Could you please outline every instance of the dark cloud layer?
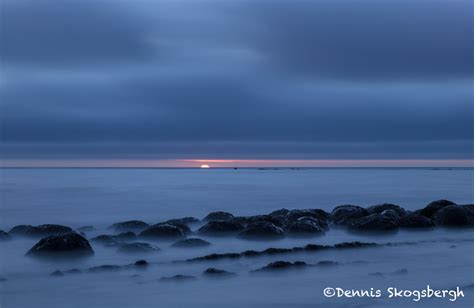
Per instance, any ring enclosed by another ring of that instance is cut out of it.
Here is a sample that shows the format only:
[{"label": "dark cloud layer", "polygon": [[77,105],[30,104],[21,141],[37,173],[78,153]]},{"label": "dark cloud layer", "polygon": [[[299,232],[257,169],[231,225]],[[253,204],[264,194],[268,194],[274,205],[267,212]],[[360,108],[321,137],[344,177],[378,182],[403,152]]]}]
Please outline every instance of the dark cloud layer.
[{"label": "dark cloud layer", "polygon": [[338,0],[334,1],[190,1],[68,0],[64,1],[30,0],[1,0],[1,29],[0,56],[3,72],[0,81],[3,144],[0,150],[9,157],[64,157],[78,155],[92,157],[120,155],[177,158],[195,157],[278,158],[471,158],[473,142],[473,90],[472,5],[470,1],[367,1]]}]

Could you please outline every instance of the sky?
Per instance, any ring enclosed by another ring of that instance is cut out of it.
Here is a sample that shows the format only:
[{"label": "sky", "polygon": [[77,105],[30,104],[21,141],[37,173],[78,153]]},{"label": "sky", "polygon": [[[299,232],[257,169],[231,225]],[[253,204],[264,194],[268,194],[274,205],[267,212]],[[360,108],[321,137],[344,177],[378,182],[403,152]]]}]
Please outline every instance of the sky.
[{"label": "sky", "polygon": [[473,70],[473,2],[469,0],[283,0],[0,0],[0,63],[1,153],[3,166],[148,166],[191,167],[206,163],[212,166],[473,166],[474,109]]}]

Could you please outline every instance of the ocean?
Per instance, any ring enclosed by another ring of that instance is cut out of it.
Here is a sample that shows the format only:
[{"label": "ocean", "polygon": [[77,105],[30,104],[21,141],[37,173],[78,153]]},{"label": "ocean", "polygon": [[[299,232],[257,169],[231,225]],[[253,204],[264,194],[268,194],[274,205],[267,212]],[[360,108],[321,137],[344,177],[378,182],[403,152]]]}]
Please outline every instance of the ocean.
[{"label": "ocean", "polygon": [[[162,249],[157,253],[139,255],[119,254],[115,248],[92,244],[95,253],[93,257],[79,261],[39,261],[24,255],[36,243],[36,239],[16,239],[0,242],[0,281],[0,304],[2,308],[21,307],[361,307],[472,307],[474,303],[474,229],[439,229],[427,231],[402,231],[381,235],[353,234],[341,229],[332,229],[322,236],[311,238],[288,238],[272,241],[250,241],[231,237],[217,238],[200,236],[213,244],[206,248],[183,249],[171,248],[169,242],[149,241]],[[75,228],[90,225],[96,229],[86,233],[87,237],[112,233],[107,227],[115,222],[136,219],[155,224],[168,219],[192,216],[201,219],[211,211],[228,211],[236,216],[266,214],[281,208],[294,209],[319,208],[330,212],[336,205],[353,204],[365,207],[382,203],[398,204],[408,210],[416,210],[435,200],[446,199],[462,204],[474,203],[474,168],[347,168],[185,169],[109,169],[105,168],[75,169],[0,169],[0,229],[7,231],[17,224],[62,224]],[[297,252],[279,255],[197,262],[179,262],[195,257],[216,253],[241,252],[249,249],[262,250],[270,247],[281,248],[301,247],[307,244],[331,245],[349,241],[374,242],[385,246],[369,248]],[[417,302],[413,296],[389,298],[388,288],[423,290],[429,287],[435,289],[463,289],[464,296],[452,301],[447,298],[421,298]],[[74,274],[56,277],[50,275],[54,270],[82,269],[102,265],[127,265],[139,259],[146,259],[151,264],[144,270],[129,268],[110,272]],[[300,269],[266,273],[252,272],[274,261],[303,261],[311,265],[323,261],[332,261],[335,266],[313,266]],[[381,296],[326,297],[322,292],[326,289],[381,291]],[[225,279],[205,278],[200,274],[209,267],[227,270],[236,274]],[[164,282],[158,279],[176,274],[196,276],[192,281]]]}]

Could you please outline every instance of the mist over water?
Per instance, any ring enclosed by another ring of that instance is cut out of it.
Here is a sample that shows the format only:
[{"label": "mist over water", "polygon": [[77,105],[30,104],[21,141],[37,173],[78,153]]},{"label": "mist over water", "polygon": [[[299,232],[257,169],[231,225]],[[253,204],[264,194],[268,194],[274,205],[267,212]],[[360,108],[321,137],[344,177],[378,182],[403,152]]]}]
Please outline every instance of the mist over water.
[{"label": "mist over water", "polygon": [[[0,243],[0,276],[8,279],[0,283],[0,303],[1,307],[268,307],[471,307],[474,303],[474,235],[471,229],[453,230],[441,229],[414,232],[402,231],[385,235],[356,235],[339,229],[332,229],[323,236],[310,238],[288,238],[272,241],[252,241],[229,237],[220,238],[199,236],[213,245],[203,248],[182,249],[169,247],[173,242],[146,240],[162,248],[159,252],[147,254],[119,254],[116,247],[108,247],[91,242],[96,255],[80,261],[41,261],[23,256],[38,240],[32,239],[15,239]],[[303,169],[299,170],[213,169],[206,170],[132,169],[1,169],[1,208],[0,229],[7,231],[16,224],[60,223],[75,228],[91,224],[97,230],[86,232],[88,238],[113,232],[108,226],[118,221],[138,219],[151,223],[187,216],[202,218],[211,211],[223,210],[238,215],[265,214],[284,207],[289,209],[320,208],[330,211],[339,204],[371,205],[387,202],[397,204],[409,210],[421,208],[433,200],[448,199],[460,204],[473,203],[473,169],[437,170],[423,168],[419,169]],[[309,244],[331,245],[349,241],[395,243],[399,245],[368,248],[293,253],[258,257],[196,262],[174,262],[214,253],[241,252],[249,249],[262,250],[270,247],[287,248]],[[444,299],[426,299],[416,302],[411,298],[387,299],[386,288],[422,289],[428,286],[440,289],[462,288],[466,296],[454,302]],[[49,276],[54,270],[83,269],[101,265],[126,265],[145,258],[150,264],[146,269],[126,268],[113,272],[70,274],[60,277]],[[336,266],[306,268],[268,273],[251,272],[277,260],[302,261],[312,264],[322,261],[338,262]],[[384,292],[382,298],[327,298],[322,294],[325,287],[356,289],[378,288]],[[209,267],[235,272],[235,276],[224,278],[206,278],[201,273]],[[194,281],[164,282],[158,279],[178,274],[195,276]],[[190,226],[195,231],[200,224]]]}]

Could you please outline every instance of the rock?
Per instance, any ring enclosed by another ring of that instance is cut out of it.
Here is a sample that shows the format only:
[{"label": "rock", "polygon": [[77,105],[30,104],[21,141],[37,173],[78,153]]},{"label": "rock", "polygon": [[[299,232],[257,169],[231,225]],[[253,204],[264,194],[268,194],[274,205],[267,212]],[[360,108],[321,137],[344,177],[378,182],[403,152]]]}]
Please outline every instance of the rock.
[{"label": "rock", "polygon": [[286,270],[292,268],[301,268],[306,266],[307,265],[305,262],[299,261],[294,262],[294,263],[286,261],[275,261],[277,262],[272,262],[258,270],[256,271],[269,271],[282,270]]},{"label": "rock", "polygon": [[251,223],[237,235],[241,238],[248,239],[278,239],[284,237],[284,230],[270,222],[261,221],[257,222]]},{"label": "rock", "polygon": [[9,231],[9,235],[22,236],[36,238],[40,238],[49,236],[54,235],[58,235],[65,234],[73,232],[71,228],[66,226],[54,224],[45,224],[36,226],[28,225],[20,225],[16,226]]},{"label": "rock", "polygon": [[271,216],[286,216],[289,212],[289,210],[284,208],[279,210],[274,211],[269,214]]},{"label": "rock", "polygon": [[176,223],[189,225],[190,224],[199,223],[200,221],[200,220],[194,217],[182,217],[184,218],[175,219],[171,219],[165,222],[166,223],[172,224]]},{"label": "rock", "polygon": [[170,246],[172,247],[187,248],[202,247],[206,247],[211,245],[210,243],[204,240],[197,238],[189,238],[177,242]]},{"label": "rock", "polygon": [[146,238],[151,238],[165,240],[169,240],[178,239],[186,237],[186,235],[182,229],[174,225],[168,224],[158,224],[151,226],[140,233],[140,236]]},{"label": "rock", "polygon": [[415,213],[411,213],[399,219],[399,227],[402,228],[430,228],[434,226],[433,222],[428,218],[425,216]]},{"label": "rock", "polygon": [[367,208],[367,211],[371,214],[377,213],[381,213],[387,210],[390,210],[394,212],[398,217],[402,217],[407,215],[408,214],[406,210],[399,206],[394,204],[384,203],[383,204],[375,205]]},{"label": "rock", "polygon": [[349,227],[352,231],[391,231],[397,229],[398,225],[397,220],[392,218],[393,217],[386,216],[382,214],[375,213],[361,218],[353,222]]},{"label": "rock", "polygon": [[219,211],[215,212],[212,212],[207,215],[203,220],[206,221],[227,221],[232,219],[235,217],[231,213]]},{"label": "rock", "polygon": [[260,222],[266,222],[271,223],[279,227],[283,228],[285,224],[286,220],[286,216],[268,215],[255,215],[257,216],[239,217],[235,218],[231,221],[237,221],[246,224],[248,224]]},{"label": "rock", "polygon": [[87,239],[76,233],[69,233],[62,235],[55,235],[47,237],[42,239],[31,248],[27,253],[28,256],[39,257],[47,256],[62,257],[82,257],[91,256],[95,254]]},{"label": "rock", "polygon": [[91,241],[105,245],[111,246],[115,246],[121,243],[112,235],[99,235],[99,236],[92,238]]},{"label": "rock", "polygon": [[137,239],[137,237],[135,233],[130,231],[126,232],[123,232],[112,237],[115,237],[113,238],[119,241],[133,241]]},{"label": "rock", "polygon": [[96,229],[92,226],[83,226],[76,229],[76,230],[80,232],[90,232],[95,230]]},{"label": "rock", "polygon": [[102,266],[97,266],[89,268],[88,271],[92,273],[106,272],[110,272],[117,271],[121,269],[121,267],[117,265],[100,265]]},{"label": "rock", "polygon": [[448,205],[438,210],[432,217],[433,222],[438,226],[449,227],[474,227],[474,214],[469,207],[464,206],[452,205]]},{"label": "rock", "polygon": [[3,241],[11,239],[11,236],[6,232],[2,230],[0,230],[0,241]]},{"label": "rock", "polygon": [[149,263],[145,260],[139,260],[135,262],[134,265],[137,266],[141,267],[149,265],[147,264]]},{"label": "rock", "polygon": [[156,224],[159,225],[172,225],[178,227],[183,233],[187,235],[192,233],[192,232],[188,225],[181,222],[179,222],[174,221],[174,222],[165,223],[167,222],[160,223]]},{"label": "rock", "polygon": [[198,232],[205,235],[220,236],[235,234],[243,230],[244,228],[245,227],[241,224],[236,222],[230,221],[210,221],[205,225],[200,228]]},{"label": "rock", "polygon": [[326,221],[321,220],[317,218],[307,216],[299,217],[296,221],[289,223],[287,229],[287,233],[292,236],[306,236],[321,235],[325,233],[325,231],[328,227]]},{"label": "rock", "polygon": [[434,201],[430,203],[424,208],[418,211],[419,213],[420,214],[428,218],[431,218],[434,214],[435,213],[442,208],[452,205],[457,205],[453,202],[448,200],[441,199],[443,200],[440,200]]},{"label": "rock", "polygon": [[148,243],[139,242],[135,242],[133,243],[128,243],[120,245],[118,249],[117,248],[117,252],[124,253],[150,253],[159,251],[160,249],[159,247]]},{"label": "rock", "polygon": [[149,227],[149,224],[139,220],[131,220],[129,221],[119,222],[112,225],[108,228],[116,229],[115,230],[120,232],[127,231],[139,232]]},{"label": "rock", "polygon": [[53,272],[49,275],[59,277],[64,276],[64,273],[62,271],[58,270],[57,270]]},{"label": "rock", "polygon": [[339,225],[348,226],[354,222],[354,221],[366,216],[370,213],[365,209],[359,206],[351,205],[342,205],[334,208],[331,214],[331,219],[334,225]]},{"label": "rock", "polygon": [[219,269],[213,268],[207,268],[202,274],[208,277],[219,277],[230,276],[234,276],[235,274],[235,273]]},{"label": "rock", "polygon": [[320,220],[325,220],[328,218],[329,214],[324,211],[320,209],[303,209],[301,210],[297,209],[295,210],[290,210],[286,217],[288,221],[294,221],[302,217],[313,217]]},{"label": "rock", "polygon": [[191,281],[196,279],[196,277],[188,275],[174,275],[176,276],[167,277],[163,277],[159,280],[161,281],[166,282],[178,282]]}]

